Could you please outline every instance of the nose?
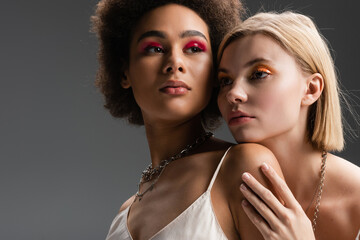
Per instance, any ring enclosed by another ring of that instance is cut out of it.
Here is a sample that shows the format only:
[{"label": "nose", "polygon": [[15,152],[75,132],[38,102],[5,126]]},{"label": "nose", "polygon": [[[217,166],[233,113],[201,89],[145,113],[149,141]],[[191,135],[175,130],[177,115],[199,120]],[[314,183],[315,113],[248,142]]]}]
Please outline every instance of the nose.
[{"label": "nose", "polygon": [[244,88],[244,87],[239,84],[234,84],[231,89],[227,92],[226,97],[229,103],[232,104],[243,103],[247,101],[248,100],[248,96]]},{"label": "nose", "polygon": [[165,61],[165,63],[163,69],[163,73],[166,74],[179,72],[184,73],[186,72],[183,56],[183,54],[182,50],[173,49],[172,51],[169,51],[168,55]]}]

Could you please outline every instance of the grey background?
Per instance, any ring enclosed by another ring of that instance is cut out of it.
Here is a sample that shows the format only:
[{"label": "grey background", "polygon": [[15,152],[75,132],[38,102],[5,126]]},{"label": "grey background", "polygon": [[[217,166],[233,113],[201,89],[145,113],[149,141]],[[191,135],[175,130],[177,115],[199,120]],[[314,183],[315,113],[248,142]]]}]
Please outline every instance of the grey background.
[{"label": "grey background", "polygon": [[[114,119],[102,107],[102,97],[93,84],[97,67],[96,53],[97,43],[95,36],[89,32],[89,18],[97,1],[93,0],[60,1],[22,0],[3,0],[0,9],[0,82],[0,217],[0,239],[54,240],[75,239],[104,239],[110,224],[122,202],[135,192],[140,173],[149,161],[147,147],[143,128],[132,127],[120,120]],[[254,14],[263,4],[265,10],[293,9],[312,16],[335,50],[336,63],[344,86],[359,98],[359,50],[360,36],[358,24],[356,1],[305,0],[301,1],[249,1],[245,1]],[[359,139],[348,141],[345,151],[340,155],[359,165]],[[222,127],[215,133],[218,137],[232,140],[226,128]]]}]

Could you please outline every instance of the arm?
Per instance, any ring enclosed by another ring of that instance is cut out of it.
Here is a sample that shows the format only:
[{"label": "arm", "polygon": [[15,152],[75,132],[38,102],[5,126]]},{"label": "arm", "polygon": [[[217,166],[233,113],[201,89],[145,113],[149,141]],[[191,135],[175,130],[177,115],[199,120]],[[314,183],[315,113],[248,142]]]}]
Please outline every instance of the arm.
[{"label": "arm", "polygon": [[239,190],[240,183],[243,183],[242,176],[244,172],[250,173],[265,186],[270,189],[272,189],[269,182],[260,170],[260,166],[264,162],[274,167],[281,177],[282,175],[280,167],[276,159],[270,150],[258,144],[240,144],[232,147],[229,152],[226,160],[224,163],[224,172],[226,187],[225,185],[229,207],[236,227],[241,239],[263,239],[262,235],[257,228],[251,221],[244,210],[241,203],[245,198],[243,194]]}]

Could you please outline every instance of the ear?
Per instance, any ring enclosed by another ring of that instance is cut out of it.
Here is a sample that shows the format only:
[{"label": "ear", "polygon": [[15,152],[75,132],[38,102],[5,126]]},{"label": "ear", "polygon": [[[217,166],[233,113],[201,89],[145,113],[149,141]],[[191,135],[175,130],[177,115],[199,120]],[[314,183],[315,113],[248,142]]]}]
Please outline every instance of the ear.
[{"label": "ear", "polygon": [[301,104],[304,106],[309,106],[316,102],[321,95],[324,85],[324,80],[321,74],[317,73],[315,73],[311,75],[306,79],[306,91],[302,99]]},{"label": "ear", "polygon": [[131,87],[131,85],[130,80],[129,80],[127,71],[124,71],[121,78],[121,86],[125,89],[127,89]]}]

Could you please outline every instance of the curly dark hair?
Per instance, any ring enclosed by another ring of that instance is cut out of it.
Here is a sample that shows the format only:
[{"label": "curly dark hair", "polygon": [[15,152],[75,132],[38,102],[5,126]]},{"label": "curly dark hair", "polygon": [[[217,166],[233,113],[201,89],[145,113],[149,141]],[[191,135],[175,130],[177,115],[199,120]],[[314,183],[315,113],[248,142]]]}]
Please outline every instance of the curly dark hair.
[{"label": "curly dark hair", "polygon": [[[132,31],[142,16],[149,11],[161,6],[172,3],[182,5],[191,9],[199,15],[208,25],[214,60],[220,43],[225,34],[241,22],[241,16],[243,12],[243,6],[239,0],[101,0],[97,5],[96,14],[91,18],[93,25],[93,31],[97,34],[99,41],[99,50],[98,54],[99,66],[96,82],[96,86],[100,88],[105,97],[105,102],[104,107],[108,109],[113,116],[127,118],[130,124],[143,125],[143,118],[140,108],[136,102],[131,88],[125,90],[121,85],[121,79],[124,75],[124,72],[129,60],[129,48]],[[218,125],[220,114],[216,103],[217,93],[216,87],[212,94],[211,100],[201,114],[204,127],[210,129]]]}]

